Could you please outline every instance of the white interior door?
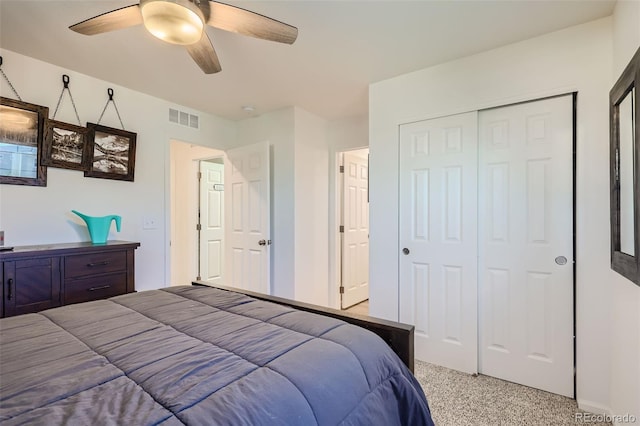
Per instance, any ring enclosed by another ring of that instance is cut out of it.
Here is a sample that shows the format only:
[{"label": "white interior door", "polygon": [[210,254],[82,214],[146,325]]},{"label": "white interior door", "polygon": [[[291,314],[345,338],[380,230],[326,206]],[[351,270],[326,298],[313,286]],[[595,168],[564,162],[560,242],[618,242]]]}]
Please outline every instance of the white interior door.
[{"label": "white interior door", "polygon": [[270,294],[270,234],[269,230],[270,220],[269,144],[264,142],[227,151],[228,163],[225,167],[225,206],[227,221],[225,226],[226,244],[226,253],[225,284],[236,287]]},{"label": "white interior door", "polygon": [[224,261],[224,165],[204,160],[200,162],[200,188],[199,219],[200,229],[199,248],[200,262],[199,279],[216,284],[222,284]]},{"label": "white interior door", "polygon": [[479,230],[480,336],[480,369],[482,373],[573,398],[573,138],[572,99],[571,95],[479,112],[480,165],[479,180]]},{"label": "white interior door", "polygon": [[369,252],[369,217],[368,194],[368,159],[346,151],[343,155],[344,172],[343,177],[343,217],[342,222],[344,229],[342,237],[342,309],[348,308],[369,298],[369,270],[368,266]]},{"label": "white interior door", "polygon": [[474,112],[408,124],[400,126],[400,303],[400,321],[415,325],[415,355],[418,359],[470,373],[477,371],[477,114]]}]

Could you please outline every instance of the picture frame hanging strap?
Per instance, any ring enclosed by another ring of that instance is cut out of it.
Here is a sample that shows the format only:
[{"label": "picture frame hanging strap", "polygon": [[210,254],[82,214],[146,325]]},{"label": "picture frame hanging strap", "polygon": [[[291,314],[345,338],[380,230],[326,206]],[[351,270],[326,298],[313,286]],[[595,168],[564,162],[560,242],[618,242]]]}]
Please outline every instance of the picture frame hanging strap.
[{"label": "picture frame hanging strap", "polygon": [[18,100],[22,102],[22,99],[16,90],[7,76],[2,69],[3,59],[1,55],[0,58],[0,72],[17,98]]},{"label": "picture frame hanging strap", "polygon": [[64,95],[65,91],[68,91],[71,101],[79,126],[83,126],[82,125],[72,94],[69,87],[70,79],[69,75],[63,74],[62,78],[63,84],[63,88],[57,104],[52,118],[54,121],[59,108]]},{"label": "picture frame hanging strap", "polygon": [[114,92],[112,88],[108,88],[107,92],[109,97],[98,120],[96,124],[98,124],[99,125],[109,104],[112,103],[116,112],[119,121],[123,131],[125,129],[115,101],[113,97],[114,96]]}]

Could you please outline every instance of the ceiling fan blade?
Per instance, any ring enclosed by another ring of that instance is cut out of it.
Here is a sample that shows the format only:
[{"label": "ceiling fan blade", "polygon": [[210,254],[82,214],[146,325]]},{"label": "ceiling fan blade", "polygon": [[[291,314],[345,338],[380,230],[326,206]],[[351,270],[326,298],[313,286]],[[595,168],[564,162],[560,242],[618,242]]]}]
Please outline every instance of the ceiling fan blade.
[{"label": "ceiling fan blade", "polygon": [[108,12],[86,20],[69,27],[73,31],[86,35],[94,35],[120,29],[129,27],[143,23],[142,15],[138,4],[136,4]]},{"label": "ceiling fan blade", "polygon": [[291,44],[296,40],[298,33],[298,29],[292,26],[262,15],[240,8],[222,3],[213,1],[209,1],[210,15],[207,24],[217,28],[262,39],[284,43]]},{"label": "ceiling fan blade", "polygon": [[199,42],[185,46],[193,60],[195,61],[205,74],[212,74],[221,71],[221,66],[214,48],[206,32],[204,30],[202,36]]}]

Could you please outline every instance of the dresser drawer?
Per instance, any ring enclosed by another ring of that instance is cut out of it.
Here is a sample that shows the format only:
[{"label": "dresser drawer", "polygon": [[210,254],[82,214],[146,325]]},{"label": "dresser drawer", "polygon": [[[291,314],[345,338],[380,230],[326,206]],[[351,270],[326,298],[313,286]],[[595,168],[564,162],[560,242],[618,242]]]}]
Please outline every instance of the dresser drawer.
[{"label": "dresser drawer", "polygon": [[117,296],[135,291],[135,250],[141,245],[137,242],[117,241],[109,241],[103,245],[84,242],[14,247],[11,251],[0,252],[0,310],[0,318],[40,311],[67,304],[85,302]]},{"label": "dresser drawer", "polygon": [[127,273],[118,273],[82,279],[70,280],[66,281],[64,296],[64,303],[66,304],[83,302],[107,298],[126,293]]},{"label": "dresser drawer", "polygon": [[115,251],[113,252],[107,252],[67,256],[65,259],[65,278],[75,278],[98,274],[125,271],[127,266],[127,257],[125,251]]}]

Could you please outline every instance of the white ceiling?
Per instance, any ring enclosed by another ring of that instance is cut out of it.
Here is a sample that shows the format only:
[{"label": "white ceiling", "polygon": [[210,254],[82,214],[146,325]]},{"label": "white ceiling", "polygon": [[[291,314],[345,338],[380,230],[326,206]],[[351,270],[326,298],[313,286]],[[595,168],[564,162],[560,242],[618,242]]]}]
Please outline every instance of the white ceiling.
[{"label": "white ceiling", "polygon": [[280,1],[225,1],[299,27],[298,40],[291,46],[251,38],[208,27],[208,31],[223,67],[219,74],[204,75],[184,49],[155,39],[140,26],[95,36],[82,36],[67,29],[69,25],[116,8],[134,4],[135,0],[98,1],[0,0],[0,47],[186,106],[233,120],[247,117],[241,106],[250,104],[256,107],[255,115],[294,105],[330,120],[368,114],[368,84],[440,63],[610,15],[616,0],[523,0],[373,1],[369,0],[321,1],[298,0]]}]

